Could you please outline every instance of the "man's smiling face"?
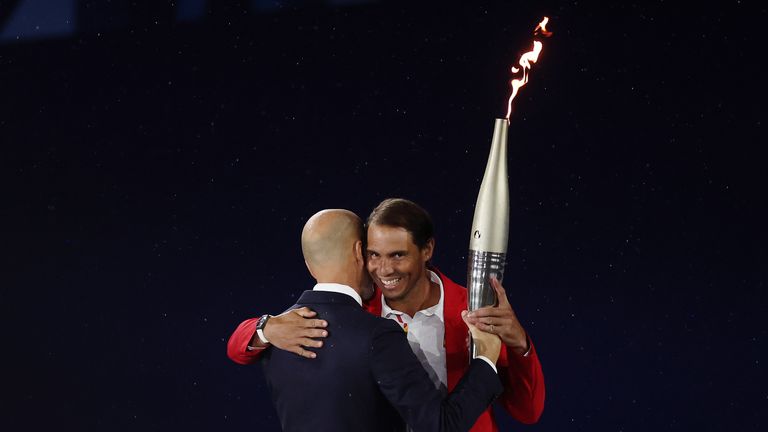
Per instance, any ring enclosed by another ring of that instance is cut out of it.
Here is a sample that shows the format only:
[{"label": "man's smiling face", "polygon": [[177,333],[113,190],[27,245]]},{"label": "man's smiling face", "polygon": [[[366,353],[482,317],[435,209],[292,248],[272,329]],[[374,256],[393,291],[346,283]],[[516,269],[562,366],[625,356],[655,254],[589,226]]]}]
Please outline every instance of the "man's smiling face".
[{"label": "man's smiling face", "polygon": [[431,256],[432,250],[431,242],[421,250],[414,242],[411,235],[405,228],[373,224],[367,230],[367,268],[375,284],[381,288],[384,296],[388,301],[401,301],[406,299],[426,273],[426,263]]}]

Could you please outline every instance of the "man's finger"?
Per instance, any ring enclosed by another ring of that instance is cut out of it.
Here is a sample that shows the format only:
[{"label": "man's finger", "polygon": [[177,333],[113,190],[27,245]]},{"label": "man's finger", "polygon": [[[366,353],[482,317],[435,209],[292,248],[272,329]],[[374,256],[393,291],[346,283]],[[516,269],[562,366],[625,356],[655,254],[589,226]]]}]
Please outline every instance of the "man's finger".
[{"label": "man's finger", "polygon": [[472,322],[470,322],[468,314],[466,310],[465,310],[461,312],[461,316],[463,320],[469,329],[471,330],[473,326],[474,326]]},{"label": "man's finger", "polygon": [[499,327],[497,326],[493,326],[480,322],[478,322],[476,326],[477,329],[488,333],[497,334]]},{"label": "man's finger", "polygon": [[498,300],[500,306],[505,305],[509,305],[509,302],[505,290],[499,281],[494,277],[490,277],[490,283],[496,293]]},{"label": "man's finger", "polygon": [[327,327],[328,323],[324,320],[318,319],[309,319],[305,321],[304,320],[303,326],[307,328],[323,328]]},{"label": "man's finger", "polygon": [[462,311],[462,318],[469,329],[471,334],[473,338],[482,337],[478,332],[493,333],[490,331],[490,327],[478,321],[476,325],[471,322],[466,311]]},{"label": "man's finger", "polygon": [[497,319],[489,317],[487,317],[480,320],[479,319],[479,323],[481,323],[490,326],[492,325],[499,326],[499,322]]},{"label": "man's finger", "polygon": [[306,350],[300,347],[295,348],[297,349],[291,351],[298,355],[307,358],[312,358],[312,359],[316,358],[316,354],[314,352]]},{"label": "man's finger", "polygon": [[307,307],[304,307],[293,310],[293,312],[305,318],[311,318],[317,315],[318,314],[314,311],[313,311]]},{"label": "man's finger", "polygon": [[326,330],[320,329],[309,329],[305,332],[304,333],[304,337],[315,338],[321,338],[326,337],[328,336],[328,332]]},{"label": "man's finger", "polygon": [[461,315],[463,320],[469,329],[471,333],[475,333],[477,329],[477,327],[471,322],[470,321],[468,316],[467,311],[462,311]]},{"label": "man's finger", "polygon": [[309,347],[318,348],[322,347],[324,341],[320,341],[308,338],[305,337],[298,340],[299,344],[305,347]]},{"label": "man's finger", "polygon": [[497,307],[488,306],[488,307],[479,308],[469,313],[469,317],[472,318],[497,317],[502,317],[506,315],[506,311],[501,309]]}]

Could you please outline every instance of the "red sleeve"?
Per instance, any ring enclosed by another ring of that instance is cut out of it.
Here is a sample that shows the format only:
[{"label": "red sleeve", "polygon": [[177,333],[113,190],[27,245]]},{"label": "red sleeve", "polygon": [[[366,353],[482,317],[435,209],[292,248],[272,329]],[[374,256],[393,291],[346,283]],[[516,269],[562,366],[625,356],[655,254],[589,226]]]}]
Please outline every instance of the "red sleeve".
[{"label": "red sleeve", "polygon": [[239,364],[247,365],[256,363],[264,350],[262,349],[248,351],[247,347],[253,336],[256,330],[256,326],[259,318],[252,318],[242,322],[230,337],[227,346],[227,356],[233,361]]},{"label": "red sleeve", "polygon": [[504,385],[504,392],[498,400],[508,413],[514,418],[524,424],[532,424],[537,422],[544,408],[545,390],[543,372],[534,346],[529,337],[530,351],[528,356],[523,356],[513,352],[507,352],[506,347],[502,349],[498,364],[500,377]]}]

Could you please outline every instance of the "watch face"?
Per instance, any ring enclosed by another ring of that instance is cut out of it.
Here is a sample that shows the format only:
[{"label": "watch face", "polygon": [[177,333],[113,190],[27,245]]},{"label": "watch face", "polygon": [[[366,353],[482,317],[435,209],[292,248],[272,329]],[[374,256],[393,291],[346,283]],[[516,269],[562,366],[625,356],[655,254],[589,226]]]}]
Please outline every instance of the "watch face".
[{"label": "watch face", "polygon": [[269,315],[264,315],[260,317],[257,323],[257,329],[263,329],[266,323],[269,318]]}]

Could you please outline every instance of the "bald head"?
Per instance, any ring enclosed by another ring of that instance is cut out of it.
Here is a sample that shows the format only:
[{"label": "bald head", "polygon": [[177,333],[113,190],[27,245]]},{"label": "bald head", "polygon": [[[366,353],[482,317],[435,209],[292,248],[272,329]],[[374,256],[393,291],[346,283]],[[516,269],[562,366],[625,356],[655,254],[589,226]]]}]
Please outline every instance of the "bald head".
[{"label": "bald head", "polygon": [[304,258],[312,273],[317,277],[317,273],[336,271],[349,265],[350,260],[355,254],[355,243],[362,240],[363,229],[361,219],[351,211],[340,209],[329,209],[318,212],[309,219],[305,225],[302,232],[301,241]]}]

